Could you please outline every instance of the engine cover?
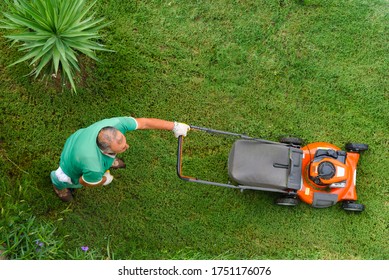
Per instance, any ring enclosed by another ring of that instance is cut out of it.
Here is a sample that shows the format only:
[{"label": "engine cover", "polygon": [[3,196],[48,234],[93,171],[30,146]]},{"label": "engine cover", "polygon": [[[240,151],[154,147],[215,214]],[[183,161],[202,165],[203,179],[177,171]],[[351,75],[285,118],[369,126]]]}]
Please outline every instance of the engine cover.
[{"label": "engine cover", "polygon": [[313,182],[319,185],[328,186],[332,184],[339,183],[344,182],[347,178],[347,167],[345,163],[346,159],[346,153],[342,151],[337,151],[329,149],[330,150],[318,150],[315,154],[314,160],[310,163],[309,175]]}]

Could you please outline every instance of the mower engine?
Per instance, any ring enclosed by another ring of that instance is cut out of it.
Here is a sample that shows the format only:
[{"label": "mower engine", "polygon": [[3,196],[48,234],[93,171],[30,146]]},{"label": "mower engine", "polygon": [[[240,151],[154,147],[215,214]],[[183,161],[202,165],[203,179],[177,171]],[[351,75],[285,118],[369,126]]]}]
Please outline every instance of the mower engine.
[{"label": "mower engine", "polygon": [[309,172],[310,179],[316,184],[323,187],[338,188],[344,188],[346,185],[347,176],[349,167],[346,164],[346,152],[340,150],[326,149],[318,149],[315,154],[313,160],[310,165]]}]

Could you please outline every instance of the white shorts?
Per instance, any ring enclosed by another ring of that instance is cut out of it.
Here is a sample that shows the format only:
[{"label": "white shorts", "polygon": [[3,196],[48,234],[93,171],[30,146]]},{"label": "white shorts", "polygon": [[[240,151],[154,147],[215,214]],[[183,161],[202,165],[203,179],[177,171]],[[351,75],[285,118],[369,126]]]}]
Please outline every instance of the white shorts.
[{"label": "white shorts", "polygon": [[60,182],[65,182],[71,184],[72,184],[71,178],[65,174],[61,168],[60,166],[55,172],[55,174],[57,178]]}]

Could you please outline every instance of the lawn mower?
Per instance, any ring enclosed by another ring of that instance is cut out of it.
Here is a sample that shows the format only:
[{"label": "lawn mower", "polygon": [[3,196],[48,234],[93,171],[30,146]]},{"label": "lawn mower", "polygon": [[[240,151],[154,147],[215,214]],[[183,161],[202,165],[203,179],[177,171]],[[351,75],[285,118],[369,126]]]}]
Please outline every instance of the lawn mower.
[{"label": "lawn mower", "polygon": [[347,143],[344,151],[332,144],[324,142],[317,142],[302,146],[303,141],[299,138],[293,137],[283,137],[277,142],[251,137],[241,134],[195,126],[191,126],[191,130],[214,134],[219,134],[238,138],[233,144],[228,157],[228,174],[231,181],[227,183],[214,182],[183,175],[182,170],[183,146],[184,139],[181,135],[178,139],[177,164],[177,173],[180,179],[191,182],[245,190],[255,190],[275,192],[282,194],[275,200],[276,204],[286,206],[297,206],[300,200],[316,208],[324,208],[332,206],[342,201],[342,208],[347,211],[362,212],[366,207],[362,204],[357,203],[356,184],[356,173],[358,160],[362,151],[368,150],[368,144],[352,143]]}]

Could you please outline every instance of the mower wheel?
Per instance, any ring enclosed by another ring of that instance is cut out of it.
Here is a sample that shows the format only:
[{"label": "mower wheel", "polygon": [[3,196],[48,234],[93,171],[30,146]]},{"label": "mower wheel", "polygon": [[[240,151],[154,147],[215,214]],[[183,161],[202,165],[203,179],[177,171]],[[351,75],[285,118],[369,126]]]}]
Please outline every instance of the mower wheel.
[{"label": "mower wheel", "polygon": [[281,138],[280,138],[279,142],[283,143],[288,144],[299,146],[301,146],[303,144],[303,140],[301,138],[293,137],[283,137]]},{"label": "mower wheel", "polygon": [[344,201],[342,204],[342,208],[347,211],[360,212],[364,211],[365,207],[363,204],[359,204],[352,201]]},{"label": "mower wheel", "polygon": [[297,198],[293,197],[281,197],[277,199],[276,199],[275,203],[278,205],[283,206],[297,206],[299,202],[299,200]]},{"label": "mower wheel", "polygon": [[348,143],[345,145],[345,149],[350,152],[360,152],[368,150],[368,146],[367,144],[353,143]]}]

